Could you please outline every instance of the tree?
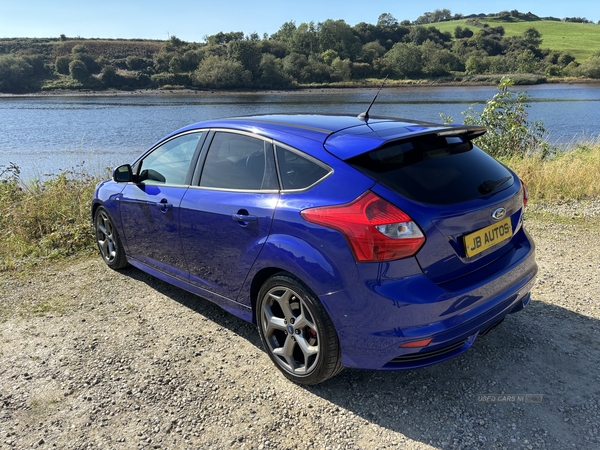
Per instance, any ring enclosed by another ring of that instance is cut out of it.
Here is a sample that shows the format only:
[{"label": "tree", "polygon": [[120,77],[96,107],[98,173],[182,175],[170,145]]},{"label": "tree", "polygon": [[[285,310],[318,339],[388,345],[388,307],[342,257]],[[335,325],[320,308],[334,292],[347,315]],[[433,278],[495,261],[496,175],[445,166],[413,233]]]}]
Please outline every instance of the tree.
[{"label": "tree", "polygon": [[309,81],[304,79],[303,78],[303,69],[309,65],[308,59],[305,55],[297,53],[291,53],[284,58],[282,62],[283,68],[284,73],[296,80],[302,82]]},{"label": "tree", "polygon": [[454,36],[456,39],[469,38],[473,36],[473,32],[468,28],[464,28],[464,30],[461,26],[457,26],[454,31]]},{"label": "tree", "polygon": [[29,86],[30,79],[33,74],[33,67],[23,58],[10,55],[0,55],[0,92],[17,92],[26,90]]},{"label": "tree", "polygon": [[398,43],[393,46],[391,50],[386,53],[382,59],[383,67],[381,67],[382,73],[388,73],[393,76],[406,78],[411,77],[418,77],[422,75],[423,68],[422,53],[420,47],[412,43]]},{"label": "tree", "polygon": [[516,59],[517,61],[517,72],[522,73],[532,73],[536,72],[538,67],[539,63],[535,56],[535,55],[532,51],[528,49],[519,54]]},{"label": "tree", "polygon": [[206,42],[211,45],[221,45],[226,44],[232,41],[239,40],[244,40],[244,33],[240,31],[241,32],[232,32],[226,33],[220,32],[214,35],[210,36],[205,36]]},{"label": "tree", "polygon": [[272,39],[279,40],[287,43],[291,43],[294,33],[297,28],[294,21],[288,21],[281,25],[280,29],[272,36]]},{"label": "tree", "polygon": [[289,46],[291,51],[308,55],[317,52],[319,47],[319,41],[316,28],[314,22],[308,23],[301,23],[293,33]]},{"label": "tree", "polygon": [[474,53],[467,58],[465,65],[465,70],[468,75],[474,74],[482,74],[486,72],[489,68],[489,64],[484,57],[480,54]]},{"label": "tree", "polygon": [[535,48],[537,48],[541,45],[542,41],[542,36],[540,32],[535,28],[533,27],[529,27],[531,28],[526,29],[523,35],[524,40],[531,46]]},{"label": "tree", "polygon": [[394,28],[398,25],[398,21],[397,20],[392,14],[388,13],[382,13],[379,17],[376,26],[380,28]]},{"label": "tree", "polygon": [[331,66],[332,62],[336,59],[339,59],[339,55],[336,51],[332,49],[327,49],[329,50],[324,51],[321,55],[322,60],[328,65]]},{"label": "tree", "polygon": [[377,59],[384,55],[386,53],[386,49],[377,41],[373,41],[363,45],[359,58],[360,61],[365,62],[371,64]]},{"label": "tree", "polygon": [[362,44],[358,38],[354,33],[352,28],[342,20],[333,20],[329,19],[318,25],[318,39],[322,53],[330,49],[335,50],[342,59],[349,59],[354,61],[362,48]]},{"label": "tree", "polygon": [[71,59],[69,56],[62,55],[64,56],[58,56],[55,61],[55,69],[57,73],[65,75],[69,75],[69,66]]},{"label": "tree", "polygon": [[579,75],[584,77],[597,79],[600,78],[600,52],[596,52],[579,66],[577,71]]},{"label": "tree", "polygon": [[331,76],[332,80],[337,81],[347,81],[351,80],[352,76],[352,63],[348,60],[343,60],[337,57],[331,64]]},{"label": "tree", "polygon": [[89,77],[89,72],[84,62],[78,59],[74,59],[69,65],[69,73],[73,79],[81,82],[87,80]]},{"label": "tree", "polygon": [[198,68],[193,75],[193,80],[194,84],[200,87],[218,89],[237,88],[252,87],[252,75],[250,71],[246,70],[240,62],[230,60],[212,55],[205,58],[200,64]]},{"label": "tree", "polygon": [[427,40],[421,47],[424,73],[434,77],[448,75],[450,71],[456,71],[464,69],[458,57],[442,46],[431,41]]},{"label": "tree", "polygon": [[282,60],[277,58],[273,55],[269,53],[262,55],[260,66],[260,74],[259,83],[262,88],[283,88],[288,87],[291,83],[290,78],[284,73]]},{"label": "tree", "polygon": [[126,58],[126,65],[129,70],[139,71],[147,68],[153,65],[153,61],[148,59],[133,55],[131,55]]},{"label": "tree", "polygon": [[240,41],[236,40],[234,41],[230,41],[227,45],[227,53],[229,58],[233,60],[241,63],[245,70],[250,71],[254,79],[260,77],[260,67],[262,56],[259,44],[253,41]]},{"label": "tree", "polygon": [[89,73],[96,73],[101,70],[99,66],[85,45],[75,45],[71,51],[71,60],[78,60],[83,62],[86,67],[87,72],[86,79]]},{"label": "tree", "polygon": [[102,69],[100,78],[103,84],[108,87],[116,87],[121,83],[122,77],[118,75],[115,67],[111,65],[107,65]]},{"label": "tree", "polygon": [[169,65],[169,72],[174,73],[172,74],[177,74],[182,72],[182,62],[180,57],[179,56],[175,56],[170,60]]}]

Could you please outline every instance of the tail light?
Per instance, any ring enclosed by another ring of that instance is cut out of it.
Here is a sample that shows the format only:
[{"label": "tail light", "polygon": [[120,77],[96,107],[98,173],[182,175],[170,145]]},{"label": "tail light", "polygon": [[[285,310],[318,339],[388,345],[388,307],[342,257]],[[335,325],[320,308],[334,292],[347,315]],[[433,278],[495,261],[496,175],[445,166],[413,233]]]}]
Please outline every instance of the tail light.
[{"label": "tail light", "polygon": [[356,261],[361,262],[372,262],[389,261],[409,257],[417,253],[426,240],[423,233],[411,217],[398,208],[371,191],[367,191],[357,199],[347,204],[306,209],[301,212],[302,217],[307,221],[337,230],[343,234],[348,242]]},{"label": "tail light", "polygon": [[525,184],[521,179],[520,181],[522,186],[523,192],[523,208],[526,208],[528,201],[528,192],[527,188]]}]

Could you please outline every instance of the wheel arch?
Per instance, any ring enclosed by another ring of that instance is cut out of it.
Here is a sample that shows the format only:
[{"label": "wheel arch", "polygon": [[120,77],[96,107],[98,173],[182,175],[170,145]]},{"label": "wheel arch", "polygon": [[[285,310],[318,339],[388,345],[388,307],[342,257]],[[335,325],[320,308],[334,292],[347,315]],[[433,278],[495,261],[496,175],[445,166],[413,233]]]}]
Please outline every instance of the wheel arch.
[{"label": "wheel arch", "polygon": [[278,274],[285,274],[291,276],[289,272],[280,268],[274,267],[265,267],[257,272],[254,276],[251,283],[250,290],[250,297],[252,313],[252,323],[256,325],[257,324],[256,317],[256,306],[258,298],[259,293],[261,288],[268,279]]}]

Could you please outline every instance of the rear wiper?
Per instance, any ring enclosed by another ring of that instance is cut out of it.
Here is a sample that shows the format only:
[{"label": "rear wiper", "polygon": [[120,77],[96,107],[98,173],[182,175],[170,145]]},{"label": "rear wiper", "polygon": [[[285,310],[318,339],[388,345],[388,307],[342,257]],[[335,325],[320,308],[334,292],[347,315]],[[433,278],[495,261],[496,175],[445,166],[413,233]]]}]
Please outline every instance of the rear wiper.
[{"label": "rear wiper", "polygon": [[500,186],[511,179],[512,177],[508,176],[497,180],[485,180],[482,184],[478,186],[478,190],[483,196],[492,192]]}]

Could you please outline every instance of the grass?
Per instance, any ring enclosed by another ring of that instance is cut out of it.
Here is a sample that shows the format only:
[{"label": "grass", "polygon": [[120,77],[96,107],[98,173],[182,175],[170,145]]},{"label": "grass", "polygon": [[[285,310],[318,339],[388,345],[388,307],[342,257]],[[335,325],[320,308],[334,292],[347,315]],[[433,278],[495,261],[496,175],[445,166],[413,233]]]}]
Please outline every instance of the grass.
[{"label": "grass", "polygon": [[600,198],[600,152],[600,138],[595,142],[581,142],[573,145],[566,151],[557,153],[553,157],[543,160],[536,155],[524,158],[513,157],[504,159],[503,162],[513,169],[524,181],[528,189],[531,201],[567,201],[594,198]]},{"label": "grass", "polygon": [[43,182],[35,179],[24,183],[19,177],[19,170],[15,165],[7,167],[0,167],[0,243],[2,250],[0,257],[0,270],[11,269],[25,262],[34,262],[40,259],[55,259],[93,249],[94,245],[90,214],[90,203],[97,180],[94,176],[63,172],[51,179]]},{"label": "grass", "polygon": [[[98,177],[78,173],[64,172],[45,182],[37,180],[25,182],[20,181],[18,167],[0,167],[0,245],[2,249],[0,256],[0,271],[11,270],[50,260],[60,260],[69,256],[97,252],[90,215],[90,203]],[[517,172],[527,185],[531,203],[595,199],[600,198],[600,139],[594,142],[579,142],[570,149],[543,160],[536,156],[507,158],[502,161]],[[55,309],[57,305],[42,305],[37,313],[42,314]]]},{"label": "grass", "polygon": [[[488,24],[493,27],[498,26],[504,27],[506,37],[521,35],[527,29],[531,27],[536,28],[542,35],[542,41],[541,48],[549,48],[553,50],[570,53],[580,63],[587,59],[600,48],[600,26],[595,24],[588,24],[540,20],[542,21],[521,21],[517,20],[510,22],[488,19],[479,19],[482,24]],[[452,35],[456,26],[467,27],[476,33],[477,27],[469,24],[464,20],[435,23],[434,26],[442,31],[449,31]]]}]

